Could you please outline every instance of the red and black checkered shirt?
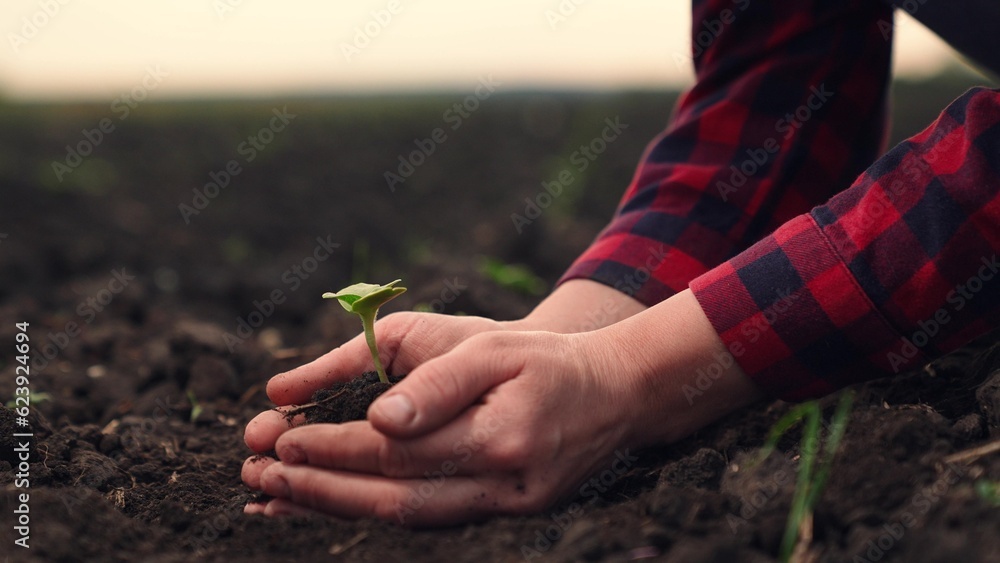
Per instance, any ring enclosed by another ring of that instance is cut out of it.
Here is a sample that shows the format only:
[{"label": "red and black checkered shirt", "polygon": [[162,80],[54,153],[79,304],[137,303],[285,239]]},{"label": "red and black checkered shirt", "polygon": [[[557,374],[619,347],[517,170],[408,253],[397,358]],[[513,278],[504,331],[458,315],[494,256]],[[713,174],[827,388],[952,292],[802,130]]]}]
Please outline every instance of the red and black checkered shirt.
[{"label": "red and black checkered shirt", "polygon": [[910,369],[999,325],[1000,302],[1000,91],[977,87],[955,100],[929,128],[875,160],[885,147],[893,13],[889,4],[871,0],[694,0],[693,55],[697,83],[680,99],[667,129],[650,144],[612,220],[561,279],[588,278],[622,289],[649,306],[690,287],[719,335],[746,373],[766,392],[792,401],[819,396],[869,376]]}]

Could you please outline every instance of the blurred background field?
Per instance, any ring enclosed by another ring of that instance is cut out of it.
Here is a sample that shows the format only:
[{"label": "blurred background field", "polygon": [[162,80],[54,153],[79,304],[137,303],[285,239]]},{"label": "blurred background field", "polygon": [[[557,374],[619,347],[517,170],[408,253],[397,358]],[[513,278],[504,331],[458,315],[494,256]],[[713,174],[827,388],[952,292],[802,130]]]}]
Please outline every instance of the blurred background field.
[{"label": "blurred background field", "polygon": [[[7,203],[0,207],[0,224],[8,237],[2,241],[0,300],[32,296],[43,308],[75,305],[75,295],[53,291],[52,284],[106,275],[108,267],[124,267],[144,281],[150,299],[175,302],[179,295],[212,319],[226,323],[276,288],[291,288],[283,273],[311,253],[319,236],[340,245],[330,258],[298,283],[288,306],[279,307],[273,320],[300,321],[319,305],[318,294],[352,280],[405,278],[417,266],[431,264],[468,272],[478,270],[485,258],[524,265],[549,287],[610,216],[646,144],[663,128],[678,94],[672,90],[598,93],[533,91],[491,94],[459,122],[449,111],[473,92],[454,93],[159,102],[139,102],[124,119],[106,103],[0,103],[0,180]],[[955,66],[947,72],[928,79],[896,81],[892,91],[892,144],[923,129],[953,97],[985,79]],[[527,202],[566,169],[574,179],[537,220],[519,231],[511,214],[525,215]],[[628,128],[581,172],[571,156],[617,116]],[[413,141],[428,139],[437,127],[448,135],[403,181],[390,187],[385,173],[399,174],[400,159],[419,149]],[[83,130],[96,131],[104,118],[115,126],[75,168],[57,168],[67,162],[67,147],[85,141]],[[202,210],[195,209],[196,194],[234,159],[242,169]],[[282,108],[295,117],[260,150],[248,150],[247,138],[258,134]]]}]

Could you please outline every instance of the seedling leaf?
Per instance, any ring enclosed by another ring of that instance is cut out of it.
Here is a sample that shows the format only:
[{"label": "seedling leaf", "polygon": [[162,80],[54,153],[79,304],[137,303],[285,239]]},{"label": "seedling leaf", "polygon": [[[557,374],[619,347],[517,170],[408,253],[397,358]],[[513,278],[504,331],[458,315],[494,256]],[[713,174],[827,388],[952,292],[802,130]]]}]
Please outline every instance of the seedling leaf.
[{"label": "seedling leaf", "polygon": [[357,283],[344,288],[336,292],[326,292],[321,296],[326,299],[336,299],[346,311],[356,314],[361,318],[366,341],[370,350],[380,381],[388,384],[388,378],[379,357],[374,330],[374,324],[378,310],[382,305],[406,291],[405,287],[394,287],[402,280],[398,279],[384,285],[380,285],[364,283]]},{"label": "seedling leaf", "polygon": [[365,283],[357,283],[344,288],[337,292],[328,292],[323,294],[322,298],[333,298],[338,300],[345,310],[359,315],[376,312],[382,305],[406,291],[404,287],[393,287],[402,280],[398,279],[384,285],[380,285]]}]

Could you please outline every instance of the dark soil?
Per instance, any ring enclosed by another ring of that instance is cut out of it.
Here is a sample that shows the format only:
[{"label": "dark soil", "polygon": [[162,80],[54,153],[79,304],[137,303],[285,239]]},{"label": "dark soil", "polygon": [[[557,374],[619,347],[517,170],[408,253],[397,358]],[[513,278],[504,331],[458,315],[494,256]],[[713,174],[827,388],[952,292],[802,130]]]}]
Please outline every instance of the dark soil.
[{"label": "dark soil", "polygon": [[[234,155],[239,141],[265,123],[273,104],[247,104],[237,107],[143,106],[60,184],[49,165],[108,111],[106,107],[18,108],[0,116],[0,171],[5,200],[0,211],[0,376],[0,399],[13,398],[15,322],[29,322],[33,348],[32,391],[52,396],[33,405],[30,422],[30,550],[13,546],[17,489],[16,416],[0,407],[0,557],[15,561],[260,561],[671,561],[774,562],[794,488],[800,433],[792,430],[769,459],[753,466],[769,428],[791,407],[779,401],[757,404],[674,445],[637,452],[625,472],[603,471],[577,498],[532,517],[498,517],[482,523],[440,530],[411,530],[373,520],[349,521],[318,517],[274,519],[244,516],[241,508],[255,497],[240,482],[244,424],[271,405],[263,391],[267,378],[318,357],[359,332],[356,319],[320,299],[321,292],[359,281],[402,279],[411,290],[387,306],[385,313],[422,306],[447,313],[517,318],[541,297],[517,293],[480,273],[482,254],[526,264],[550,284],[606,218],[644,145],[664,123],[670,105],[657,95],[590,98],[528,96],[490,102],[393,194],[380,176],[413,141],[440,125],[440,113],[453,99],[334,102],[289,100],[300,117],[188,225],[177,209]],[[994,334],[913,373],[859,385],[844,442],[815,513],[811,554],[819,561],[1000,561],[1000,508],[976,492],[976,482],[1000,479],[1000,453],[951,457],[1000,439],[1000,343]],[[634,127],[576,180],[581,191],[555,205],[520,235],[508,217],[567,163],[544,157],[569,155],[608,114]],[[315,267],[304,260],[327,235],[340,246]],[[323,402],[324,416],[346,417],[345,407]],[[376,222],[350,210],[346,200],[369,209]],[[822,401],[828,418],[837,397]]]},{"label": "dark soil", "polygon": [[379,380],[378,372],[370,371],[348,382],[334,384],[330,387],[316,391],[308,404],[295,409],[289,415],[304,414],[306,423],[340,423],[367,419],[368,406],[379,396],[387,391],[395,384],[402,380],[404,376],[388,376],[389,382],[385,383]]}]

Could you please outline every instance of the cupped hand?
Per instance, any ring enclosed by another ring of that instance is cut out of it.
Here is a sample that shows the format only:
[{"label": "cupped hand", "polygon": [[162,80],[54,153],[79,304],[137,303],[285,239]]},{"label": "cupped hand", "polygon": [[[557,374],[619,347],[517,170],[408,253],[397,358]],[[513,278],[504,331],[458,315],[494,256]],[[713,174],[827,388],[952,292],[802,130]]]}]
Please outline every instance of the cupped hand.
[{"label": "cupped hand", "polygon": [[[592,282],[570,282],[560,289],[570,288],[532,319],[506,324],[482,319],[410,314],[379,325],[390,372],[410,374],[371,405],[367,421],[290,427],[281,414],[268,410],[249,423],[245,441],[258,453],[275,450],[279,459],[251,458],[243,465],[243,482],[276,498],[264,504],[249,504],[246,510],[270,515],[315,512],[353,518],[372,516],[409,525],[443,525],[473,520],[494,514],[533,514],[572,493],[585,478],[601,469],[619,470],[633,460],[627,448],[672,442],[763,396],[721,340],[689,289],[643,311],[619,301],[601,329],[567,334],[531,330],[556,320],[555,329],[571,331],[591,315],[572,298],[593,290]],[[355,376],[365,368],[368,355],[360,338],[310,364],[272,379],[267,392],[281,406],[307,400],[314,389]],[[577,316],[576,321],[559,320],[559,310]]]},{"label": "cupped hand", "polygon": [[[314,511],[349,518],[372,516],[409,525],[442,525],[478,519],[491,514],[523,514],[536,512],[574,491],[581,481],[615,459],[616,450],[629,443],[634,423],[627,418],[641,391],[621,376],[616,349],[600,332],[570,335],[502,330],[474,319],[462,326],[439,322],[439,341],[404,332],[385,338],[392,372],[409,371],[409,376],[380,397],[369,409],[368,420],[337,425],[319,424],[291,428],[281,419],[281,432],[269,425],[275,420],[256,418],[247,429],[247,443],[258,452],[275,449],[280,461],[249,459],[243,467],[245,484],[275,497],[265,505],[250,505],[247,511],[274,514]],[[312,389],[360,372],[365,350],[352,342],[316,362],[275,378],[268,387],[269,394],[279,405],[306,400]],[[460,330],[481,332],[459,341],[454,335]],[[415,327],[438,320],[414,318]]]},{"label": "cupped hand", "polygon": [[[406,374],[420,363],[447,352],[466,339],[482,332],[502,330],[541,330],[564,333],[579,332],[602,328],[642,311],[645,306],[615,289],[593,281],[576,279],[562,284],[527,317],[514,321],[496,321],[476,316],[456,317],[436,314],[403,312],[390,315],[378,321],[375,326],[381,360],[390,374]],[[288,405],[307,401],[315,391],[336,382],[349,380],[372,368],[366,341],[362,333],[352,340],[311,363],[272,378],[267,387],[268,397],[278,405]],[[592,309],[580,307],[581,302],[600,304]]]},{"label": "cupped hand", "polygon": [[[466,339],[476,334],[508,328],[514,325],[474,316],[451,316],[429,313],[399,312],[378,320],[375,326],[380,357],[389,374],[406,374],[422,362],[447,352]],[[267,384],[267,395],[278,406],[307,402],[315,391],[336,383],[350,380],[373,368],[369,349],[363,333],[312,362],[273,377]]]}]

